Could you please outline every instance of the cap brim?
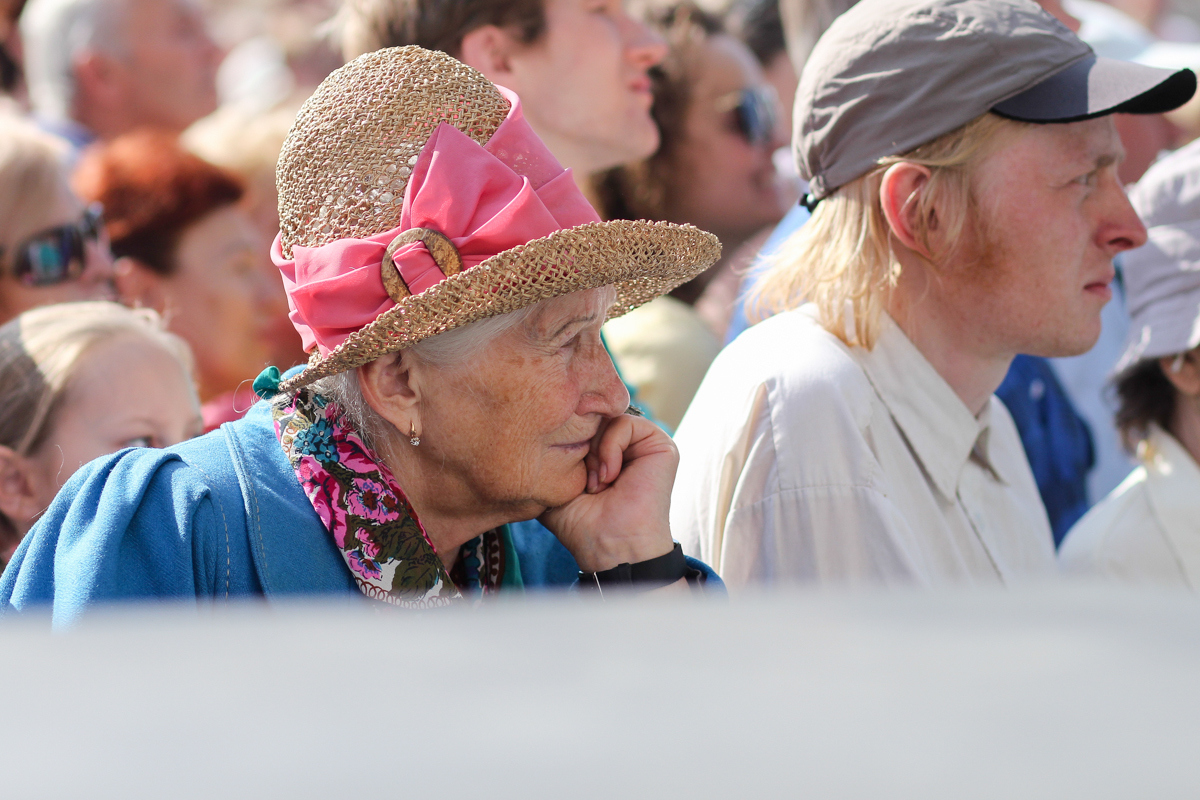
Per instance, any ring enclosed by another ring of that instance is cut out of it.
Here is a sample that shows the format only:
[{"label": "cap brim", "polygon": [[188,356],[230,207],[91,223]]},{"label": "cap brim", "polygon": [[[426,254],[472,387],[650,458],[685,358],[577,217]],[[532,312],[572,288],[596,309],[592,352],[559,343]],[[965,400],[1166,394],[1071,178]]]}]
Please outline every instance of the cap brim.
[{"label": "cap brim", "polygon": [[1039,123],[1063,123],[1090,119],[1114,113],[1147,114],[1162,113],[1179,107],[1192,98],[1197,86],[1196,75],[1189,68],[1175,71],[1101,57],[1088,56],[1021,92],[993,106],[992,111],[1009,119]]}]

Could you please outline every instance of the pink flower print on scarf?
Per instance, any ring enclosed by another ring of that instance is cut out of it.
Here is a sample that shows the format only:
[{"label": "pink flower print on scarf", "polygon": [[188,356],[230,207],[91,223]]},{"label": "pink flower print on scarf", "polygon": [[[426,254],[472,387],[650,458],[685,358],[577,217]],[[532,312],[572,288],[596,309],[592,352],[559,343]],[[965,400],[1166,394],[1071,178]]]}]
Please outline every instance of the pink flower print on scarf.
[{"label": "pink flower print on scarf", "polygon": [[304,491],[338,547],[359,589],[369,597],[400,607],[430,607],[446,605],[463,598],[393,476],[344,420],[338,406],[304,389],[287,405],[274,407],[275,431]]}]

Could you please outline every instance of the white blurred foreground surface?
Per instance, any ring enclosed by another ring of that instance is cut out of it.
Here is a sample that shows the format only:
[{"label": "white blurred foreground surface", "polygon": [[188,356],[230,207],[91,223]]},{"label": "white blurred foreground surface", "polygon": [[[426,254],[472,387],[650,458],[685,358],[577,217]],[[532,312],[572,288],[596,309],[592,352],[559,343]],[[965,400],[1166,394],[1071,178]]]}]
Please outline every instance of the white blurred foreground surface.
[{"label": "white blurred foreground surface", "polygon": [[790,594],[737,599],[728,604],[526,602],[476,610],[384,614],[360,607],[246,607],[212,610],[158,609],[96,615],[68,633],[50,634],[29,620],[0,624],[0,677],[7,694],[0,720],[0,796],[7,798],[338,798],[362,795],[386,797],[691,798],[1192,798],[1200,796],[1200,605],[1189,595],[1115,593],[1086,587],[1059,590],[995,593]]}]

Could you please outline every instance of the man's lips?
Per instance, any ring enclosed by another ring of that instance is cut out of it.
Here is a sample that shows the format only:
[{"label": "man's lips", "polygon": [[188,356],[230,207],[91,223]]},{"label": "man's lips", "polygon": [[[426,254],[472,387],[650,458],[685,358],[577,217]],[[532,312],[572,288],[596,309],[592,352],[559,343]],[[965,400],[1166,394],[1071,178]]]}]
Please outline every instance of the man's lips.
[{"label": "man's lips", "polygon": [[1110,285],[1115,278],[1115,271],[1109,271],[1099,280],[1090,282],[1085,285],[1084,290],[1089,293],[1111,298],[1112,292]]}]

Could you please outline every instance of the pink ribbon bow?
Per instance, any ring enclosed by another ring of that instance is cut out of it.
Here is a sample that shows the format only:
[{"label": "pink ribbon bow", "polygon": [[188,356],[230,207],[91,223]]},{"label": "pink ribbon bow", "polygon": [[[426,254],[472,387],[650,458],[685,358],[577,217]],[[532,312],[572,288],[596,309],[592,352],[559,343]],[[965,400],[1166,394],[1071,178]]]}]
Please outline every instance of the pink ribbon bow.
[{"label": "pink ribbon bow", "polygon": [[[385,249],[400,232],[417,227],[434,229],[448,237],[459,251],[465,271],[503,251],[559,230],[600,220],[565,168],[555,159],[525,120],[516,94],[498,87],[511,104],[509,115],[483,147],[449,124],[439,124],[422,150],[407,184],[399,227],[364,239],[343,239],[318,247],[293,246],[293,260],[284,259],[279,235],[272,245],[272,259],[282,274],[290,306],[290,318],[302,338],[305,351],[317,346],[323,356],[395,304],[382,284],[381,267]],[[415,296],[446,278],[423,243],[413,242],[398,249],[393,258],[401,277]]]}]

